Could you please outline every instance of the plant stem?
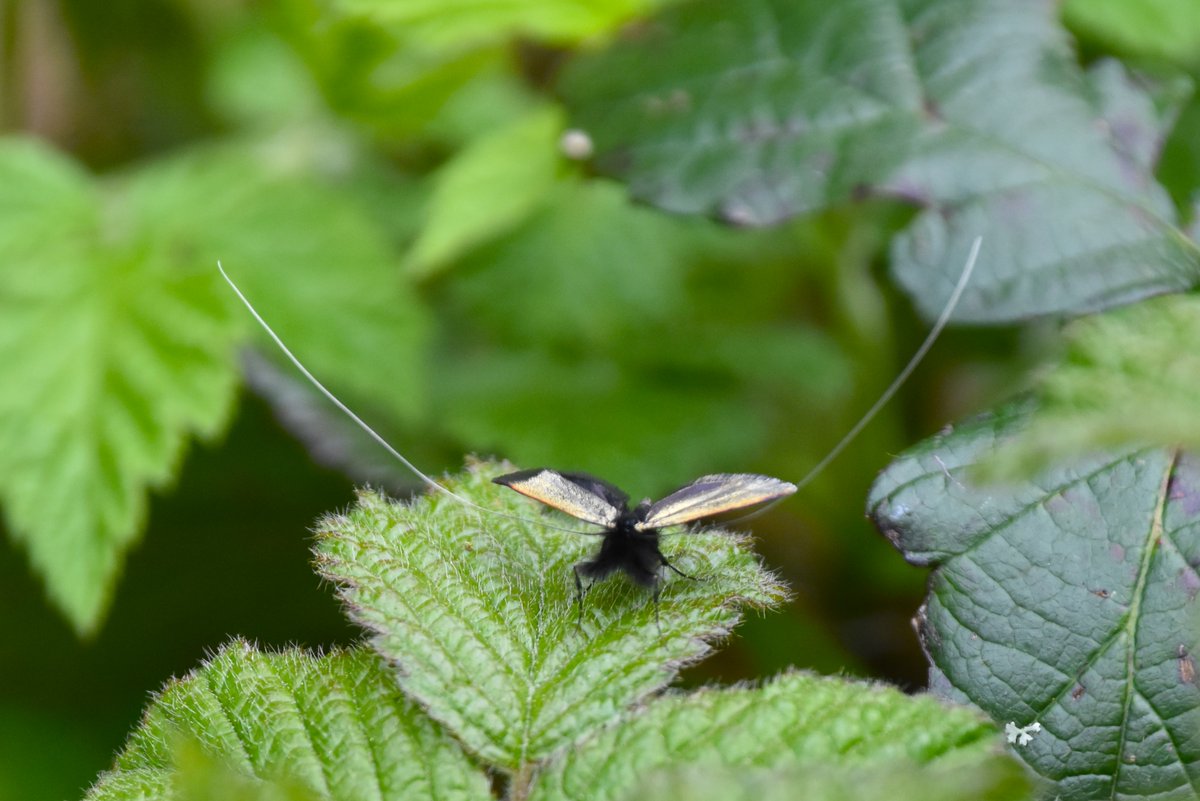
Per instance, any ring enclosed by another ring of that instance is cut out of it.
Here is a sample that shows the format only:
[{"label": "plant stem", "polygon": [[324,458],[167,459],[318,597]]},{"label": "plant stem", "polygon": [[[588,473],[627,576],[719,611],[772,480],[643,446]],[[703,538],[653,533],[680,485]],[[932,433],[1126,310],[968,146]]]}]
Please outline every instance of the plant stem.
[{"label": "plant stem", "polygon": [[527,799],[533,775],[534,767],[532,763],[524,761],[513,775],[508,794],[508,801],[524,801]]}]

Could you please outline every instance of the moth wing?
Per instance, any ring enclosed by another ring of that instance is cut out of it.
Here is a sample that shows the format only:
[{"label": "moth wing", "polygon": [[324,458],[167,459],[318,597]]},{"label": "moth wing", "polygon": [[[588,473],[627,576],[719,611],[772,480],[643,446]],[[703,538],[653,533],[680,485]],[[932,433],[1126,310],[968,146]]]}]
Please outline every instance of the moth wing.
[{"label": "moth wing", "polygon": [[753,474],[714,474],[701,477],[651,505],[644,519],[636,527],[641,530],[677,525],[786,496],[796,492],[796,485],[770,477]]},{"label": "moth wing", "polygon": [[[581,474],[564,474],[549,469],[540,468],[515,472],[494,478],[493,482],[507,487],[581,520],[608,528],[613,525],[623,510],[624,504],[613,504],[613,499],[624,494],[604,481]],[[611,495],[611,491],[616,491],[616,496]],[[581,482],[580,478],[589,480]]]},{"label": "moth wing", "polygon": [[600,496],[620,510],[624,510],[628,504],[629,496],[619,488],[608,482],[585,473],[573,472],[566,472],[558,474],[564,478],[578,485],[585,490]]}]

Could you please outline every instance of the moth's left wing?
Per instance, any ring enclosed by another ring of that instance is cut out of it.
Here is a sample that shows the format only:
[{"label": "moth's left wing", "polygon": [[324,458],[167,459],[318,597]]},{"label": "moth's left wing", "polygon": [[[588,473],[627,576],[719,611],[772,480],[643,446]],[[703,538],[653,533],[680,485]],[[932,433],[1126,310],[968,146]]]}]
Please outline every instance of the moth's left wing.
[{"label": "moth's left wing", "polygon": [[581,520],[605,527],[612,527],[623,510],[623,501],[620,507],[613,502],[625,497],[622,492],[611,485],[583,474],[564,474],[546,468],[519,471],[494,478],[493,482],[507,487]]},{"label": "moth's left wing", "polygon": [[771,477],[753,474],[715,474],[701,477],[651,505],[643,521],[635,526],[641,530],[676,525],[786,496],[797,491],[795,485]]}]

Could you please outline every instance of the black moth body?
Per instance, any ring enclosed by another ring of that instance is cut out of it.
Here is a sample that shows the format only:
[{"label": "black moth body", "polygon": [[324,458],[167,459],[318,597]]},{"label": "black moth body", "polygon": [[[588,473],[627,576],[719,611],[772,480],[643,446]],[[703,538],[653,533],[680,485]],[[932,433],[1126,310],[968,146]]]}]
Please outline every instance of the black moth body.
[{"label": "black moth body", "polygon": [[573,567],[580,617],[586,578],[590,585],[620,571],[637,585],[652,591],[656,614],[663,569],[668,569],[686,578],[690,578],[667,560],[659,548],[659,529],[682,524],[786,496],[796,491],[796,485],[769,477],[753,474],[718,474],[703,476],[656,502],[645,500],[632,509],[628,507],[628,495],[610,483],[583,473],[565,473],[543,468],[513,472],[492,480],[579,519],[602,527],[600,547],[593,557],[577,563]]}]

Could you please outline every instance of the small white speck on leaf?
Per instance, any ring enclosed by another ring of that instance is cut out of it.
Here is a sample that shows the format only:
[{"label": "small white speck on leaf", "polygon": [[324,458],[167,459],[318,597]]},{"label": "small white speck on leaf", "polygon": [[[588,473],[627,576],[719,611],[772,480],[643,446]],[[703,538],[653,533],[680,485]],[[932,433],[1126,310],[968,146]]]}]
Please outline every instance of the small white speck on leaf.
[{"label": "small white speck on leaf", "polygon": [[1008,743],[1020,746],[1027,746],[1035,734],[1041,731],[1042,728],[1040,723],[1036,721],[1024,727],[1018,727],[1014,722],[1010,721],[1005,726],[1005,733]]}]

